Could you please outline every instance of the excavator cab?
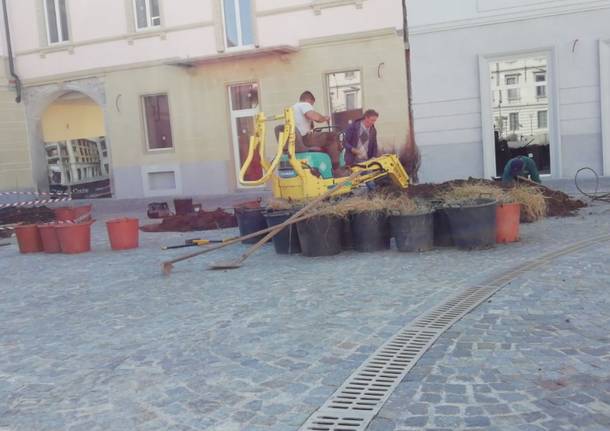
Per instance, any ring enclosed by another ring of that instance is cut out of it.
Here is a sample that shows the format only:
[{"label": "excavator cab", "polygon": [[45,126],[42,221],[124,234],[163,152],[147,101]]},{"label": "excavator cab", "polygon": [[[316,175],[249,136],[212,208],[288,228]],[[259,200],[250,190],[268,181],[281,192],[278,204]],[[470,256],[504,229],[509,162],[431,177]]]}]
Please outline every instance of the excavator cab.
[{"label": "excavator cab", "polygon": [[[295,157],[303,163],[310,167],[313,173],[325,179],[333,178],[331,157],[320,147],[311,147],[304,151],[295,150]],[[283,178],[289,178],[297,175],[290,165],[288,154],[289,153],[285,152],[280,162],[278,174]],[[324,126],[313,129],[313,133],[333,132],[337,135],[337,139],[342,143],[344,136],[344,131],[336,126]],[[275,128],[275,134],[279,145],[280,143],[280,134],[284,129],[284,125],[280,125]],[[345,148],[340,153],[339,163],[340,167],[345,167]]]},{"label": "excavator cab", "polygon": [[[266,117],[264,113],[257,114],[255,121],[255,133],[250,139],[248,154],[240,171],[240,184],[248,186],[259,186],[271,182],[274,197],[289,200],[301,200],[314,198],[323,194],[330,188],[341,182],[340,178],[333,178],[331,159],[326,153],[316,151],[296,152],[296,140],[294,114],[291,108],[286,108],[283,115]],[[387,176],[400,187],[407,188],[409,179],[396,155],[384,155],[353,166],[350,171],[361,173],[346,186],[342,187],[336,194],[347,193],[365,183]],[[269,162],[265,156],[266,122],[284,120],[283,128],[275,128],[278,144],[274,158]],[[252,163],[255,153],[259,155],[263,171],[262,177],[256,180],[246,180],[245,176]],[[344,167],[344,156],[341,163]]]}]

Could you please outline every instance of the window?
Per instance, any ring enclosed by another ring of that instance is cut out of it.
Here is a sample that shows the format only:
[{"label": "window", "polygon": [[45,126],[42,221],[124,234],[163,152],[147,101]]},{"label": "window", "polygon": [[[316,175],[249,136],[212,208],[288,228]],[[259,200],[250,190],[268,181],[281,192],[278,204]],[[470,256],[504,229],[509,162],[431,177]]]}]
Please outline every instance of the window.
[{"label": "window", "polygon": [[230,48],[245,47],[254,45],[253,15],[252,10],[252,0],[223,0],[223,12],[226,48]]},{"label": "window", "polygon": [[136,30],[140,30],[161,25],[161,21],[159,4],[159,0],[135,0],[134,2],[136,26]]},{"label": "window", "polygon": [[172,190],[176,189],[176,179],[174,171],[162,171],[158,172],[148,172],[148,183],[150,191],[161,190]]},{"label": "window", "polygon": [[537,114],[537,118],[538,128],[540,129],[544,129],[548,128],[548,111],[544,110],[545,111],[538,111]]},{"label": "window", "polygon": [[519,83],[519,75],[517,74],[514,74],[510,75],[506,75],[505,78],[506,85],[518,85]]},{"label": "window", "polygon": [[509,127],[511,131],[515,131],[519,130],[520,125],[519,122],[519,113],[510,113],[509,116]]},{"label": "window", "polygon": [[361,74],[358,70],[332,73],[327,75],[327,84],[329,95],[331,120],[333,124],[341,129],[345,129],[354,120],[361,117],[363,113],[362,106],[362,97]]},{"label": "window", "polygon": [[358,93],[355,92],[345,93],[346,103],[346,110],[348,111],[356,109],[357,105],[357,97]]},{"label": "window", "polygon": [[545,98],[547,97],[546,90],[546,71],[542,71],[544,72],[534,72],[534,76],[536,87],[536,96],[538,99]]},{"label": "window", "polygon": [[540,86],[536,86],[536,97],[539,98],[546,98],[546,85],[538,85]]},{"label": "window", "polygon": [[81,180],[82,178],[82,173],[80,168],[77,168],[77,174],[78,180]]},{"label": "window", "polygon": [[166,94],[143,96],[143,105],[148,150],[168,149],[173,147],[168,99]]},{"label": "window", "polygon": [[47,27],[48,44],[53,44],[65,42],[69,40],[67,11],[66,8],[66,0],[45,0],[45,15]]},{"label": "window", "polygon": [[511,101],[519,101],[520,99],[520,88],[512,88],[507,90],[508,100]]}]

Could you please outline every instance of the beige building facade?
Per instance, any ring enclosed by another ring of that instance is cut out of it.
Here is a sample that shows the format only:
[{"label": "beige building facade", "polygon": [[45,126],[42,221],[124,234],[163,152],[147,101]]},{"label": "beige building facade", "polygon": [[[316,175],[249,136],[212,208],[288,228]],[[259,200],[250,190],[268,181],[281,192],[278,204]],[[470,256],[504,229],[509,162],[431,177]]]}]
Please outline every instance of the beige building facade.
[{"label": "beige building facade", "polygon": [[[113,195],[124,198],[178,195],[203,195],[228,193],[241,189],[236,179],[256,113],[277,114],[295,102],[304,89],[316,94],[316,110],[332,116],[335,123],[342,123],[348,108],[351,116],[371,107],[382,113],[378,123],[380,146],[390,152],[405,144],[408,130],[407,86],[402,31],[402,9],[400,3],[376,0],[183,0],[180,4],[166,0],[112,0],[84,2],[65,0],[8,0],[17,72],[23,81],[29,183],[19,186],[47,190],[49,179],[45,143],[104,136]],[[273,154],[276,139],[270,132],[267,140],[268,154]],[[0,189],[12,189],[16,186],[2,180]],[[337,95],[337,82],[347,82]],[[33,26],[14,25],[30,20]],[[12,176],[2,168],[2,178]],[[78,101],[84,108],[73,109]]]},{"label": "beige building facade", "polygon": [[26,120],[23,105],[15,102],[16,95],[13,86],[9,84],[8,62],[6,57],[0,55],[0,190],[30,190],[33,186],[33,181],[30,156],[26,130]]}]

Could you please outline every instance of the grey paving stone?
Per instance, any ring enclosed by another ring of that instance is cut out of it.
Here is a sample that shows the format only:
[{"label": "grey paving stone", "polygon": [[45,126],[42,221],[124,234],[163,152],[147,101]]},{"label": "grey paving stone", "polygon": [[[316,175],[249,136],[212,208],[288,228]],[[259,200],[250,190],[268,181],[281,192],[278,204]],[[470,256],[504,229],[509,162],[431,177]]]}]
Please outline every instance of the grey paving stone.
[{"label": "grey paving stone", "polygon": [[484,416],[469,416],[464,418],[465,424],[466,427],[471,428],[484,427],[488,427],[491,423],[489,418]]},{"label": "grey paving stone", "polygon": [[[160,244],[180,243],[194,234],[142,234],[140,249],[118,253],[109,251],[102,213],[93,227],[93,252],[81,255],[20,255],[14,245],[0,249],[0,317],[0,427],[18,430],[137,430],[295,431],[370,353],[408,322],[456,292],[545,253],[610,230],[607,213],[522,225],[522,242],[489,250],[466,253],[449,249],[414,255],[389,252],[370,254],[347,253],[319,260],[275,255],[271,246],[263,249],[238,271],[208,272],[204,269],[211,261],[232,259],[245,250],[244,245],[178,264],[170,278],[160,276],[159,262],[180,252],[159,253]],[[469,430],[609,429],[610,382],[609,295],[608,245],[601,244],[556,260],[521,276],[451,328],[402,382],[373,425],[380,429],[467,428],[469,418],[486,418],[489,425],[473,426]],[[207,238],[224,238],[236,232],[205,232]]]}]

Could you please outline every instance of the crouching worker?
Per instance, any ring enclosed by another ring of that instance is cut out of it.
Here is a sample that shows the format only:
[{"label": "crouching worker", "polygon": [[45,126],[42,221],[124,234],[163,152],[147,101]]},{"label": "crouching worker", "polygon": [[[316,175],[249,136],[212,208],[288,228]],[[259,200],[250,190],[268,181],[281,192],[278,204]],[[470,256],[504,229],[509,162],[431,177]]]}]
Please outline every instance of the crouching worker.
[{"label": "crouching worker", "polygon": [[541,183],[539,173],[535,163],[532,159],[526,156],[519,156],[509,160],[506,165],[503,172],[502,179],[503,185],[511,185],[516,181],[518,176],[528,178],[537,183]]},{"label": "crouching worker", "polygon": [[367,161],[370,159],[378,156],[377,132],[374,125],[380,115],[374,109],[368,109],[362,118],[351,123],[346,130],[343,144],[345,149],[345,163],[349,166]]}]

